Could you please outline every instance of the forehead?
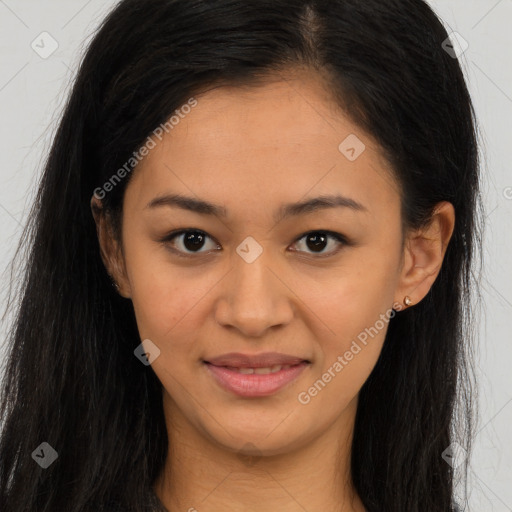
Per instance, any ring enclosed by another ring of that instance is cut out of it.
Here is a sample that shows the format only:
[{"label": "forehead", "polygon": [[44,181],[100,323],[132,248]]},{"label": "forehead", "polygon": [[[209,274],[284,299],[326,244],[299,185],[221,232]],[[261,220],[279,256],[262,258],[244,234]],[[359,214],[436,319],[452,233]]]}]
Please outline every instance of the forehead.
[{"label": "forehead", "polygon": [[138,166],[129,188],[137,187],[139,200],[148,202],[156,195],[164,192],[192,194],[240,213],[251,207],[258,208],[275,205],[324,194],[340,193],[362,203],[375,215],[383,214],[382,210],[399,204],[399,191],[389,165],[376,142],[349,119],[332,100],[328,90],[323,83],[305,75],[299,77],[273,81],[257,87],[219,87],[195,96],[197,104],[179,118],[179,122],[169,130]]}]

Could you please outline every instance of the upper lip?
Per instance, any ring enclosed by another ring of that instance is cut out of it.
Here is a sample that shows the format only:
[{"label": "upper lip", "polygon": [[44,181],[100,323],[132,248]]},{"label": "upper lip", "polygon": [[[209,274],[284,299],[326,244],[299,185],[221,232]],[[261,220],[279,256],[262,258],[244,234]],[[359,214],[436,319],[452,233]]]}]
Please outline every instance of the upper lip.
[{"label": "upper lip", "polygon": [[240,368],[260,368],[271,367],[277,365],[294,365],[303,362],[309,362],[308,360],[300,357],[280,353],[270,352],[253,355],[239,353],[230,353],[205,360],[206,363],[209,363],[215,366],[222,366]]}]

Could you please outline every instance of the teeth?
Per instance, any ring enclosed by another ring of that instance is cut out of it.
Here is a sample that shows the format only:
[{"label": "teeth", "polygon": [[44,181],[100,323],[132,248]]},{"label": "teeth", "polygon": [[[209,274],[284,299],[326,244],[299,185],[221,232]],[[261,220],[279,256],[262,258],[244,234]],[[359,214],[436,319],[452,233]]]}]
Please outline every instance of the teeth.
[{"label": "teeth", "polygon": [[288,369],[292,365],[275,365],[271,367],[257,368],[241,368],[229,367],[230,369],[238,372],[244,374],[259,374],[263,375],[264,374],[275,373],[283,369]]},{"label": "teeth", "polygon": [[275,366],[263,368],[255,368],[254,371],[255,374],[262,374],[260,375],[272,373],[280,370],[281,368],[280,364]]}]

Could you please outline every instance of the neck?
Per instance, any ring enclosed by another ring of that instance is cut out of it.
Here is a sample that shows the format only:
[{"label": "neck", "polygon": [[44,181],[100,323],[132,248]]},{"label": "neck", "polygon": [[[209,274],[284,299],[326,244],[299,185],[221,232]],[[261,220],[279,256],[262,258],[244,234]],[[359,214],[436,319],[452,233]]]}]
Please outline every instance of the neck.
[{"label": "neck", "polygon": [[350,404],[336,423],[320,437],[303,443],[295,449],[278,455],[251,454],[250,445],[246,445],[246,450],[237,452],[220,445],[192,425],[186,420],[168,394],[164,392],[164,409],[168,427],[169,451],[164,469],[154,486],[154,491],[169,512],[186,511],[214,512],[221,510],[227,512],[243,510],[247,512],[265,512],[278,509],[282,512],[303,512],[307,510],[322,510],[326,512],[365,512],[364,506],[353,487],[350,476],[350,454],[357,399]]}]

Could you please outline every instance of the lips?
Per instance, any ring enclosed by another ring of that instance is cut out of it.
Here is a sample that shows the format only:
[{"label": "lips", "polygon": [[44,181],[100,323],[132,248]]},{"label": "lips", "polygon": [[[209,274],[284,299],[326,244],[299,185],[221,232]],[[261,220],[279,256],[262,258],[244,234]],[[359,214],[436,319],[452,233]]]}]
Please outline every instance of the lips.
[{"label": "lips", "polygon": [[295,356],[277,353],[267,353],[255,355],[236,353],[232,353],[202,361],[208,372],[222,388],[236,395],[246,398],[254,398],[268,396],[278,392],[297,379],[310,364],[311,361]]},{"label": "lips", "polygon": [[305,362],[310,363],[307,359],[291,355],[271,352],[253,355],[238,353],[229,353],[203,361],[217,367],[226,367],[236,369],[262,369],[264,368],[276,371],[275,367],[293,366]]}]

